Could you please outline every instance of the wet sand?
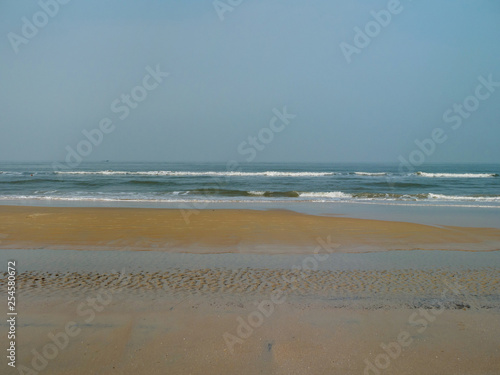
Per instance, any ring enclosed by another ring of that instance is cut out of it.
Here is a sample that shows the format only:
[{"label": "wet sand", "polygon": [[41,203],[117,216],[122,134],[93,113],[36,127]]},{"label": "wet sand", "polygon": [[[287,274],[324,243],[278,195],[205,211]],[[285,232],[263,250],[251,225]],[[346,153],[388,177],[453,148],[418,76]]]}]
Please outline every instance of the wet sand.
[{"label": "wet sand", "polygon": [[[188,217],[179,210],[106,208],[57,208],[0,206],[0,246],[1,260],[18,258],[17,291],[17,369],[12,370],[2,358],[1,374],[29,373],[58,375],[117,374],[376,374],[500,374],[500,267],[498,253],[500,233],[498,229],[437,226],[381,221],[315,216],[283,211],[222,210],[192,212]],[[0,273],[0,299],[6,301],[7,273]],[[0,329],[5,332],[9,324],[3,319]],[[320,243],[330,243],[327,251]]]},{"label": "wet sand", "polygon": [[[378,271],[362,270],[338,271],[301,271],[286,269],[227,269],[223,268],[199,269],[172,269],[162,272],[122,272],[118,273],[72,272],[55,273],[34,271],[20,273],[17,278],[17,285],[23,292],[23,297],[37,297],[42,294],[46,297],[71,296],[76,297],[102,289],[114,292],[123,286],[130,295],[180,298],[191,297],[221,297],[234,295],[249,299],[270,295],[276,291],[291,297],[305,297],[327,302],[330,306],[368,309],[401,307],[420,308],[430,308],[440,306],[450,309],[459,308],[475,308],[500,309],[500,299],[498,293],[500,286],[500,269],[491,267],[486,269],[470,269],[455,271],[440,269],[426,270],[400,269]],[[5,289],[6,273],[0,281],[0,287]]]},{"label": "wet sand", "polygon": [[[323,298],[322,292],[306,281],[307,289],[295,293],[288,289],[275,300],[271,288],[262,288],[250,293],[239,290],[238,277],[227,274],[221,278],[228,284],[200,293],[199,280],[211,278],[200,270],[181,274],[127,274],[122,278],[116,274],[69,274],[65,275],[19,274],[21,283],[18,335],[18,366],[39,367],[42,373],[54,375],[123,374],[285,374],[496,374],[500,371],[500,315],[498,306],[472,305],[468,289],[481,288],[481,281],[465,283],[467,287],[455,294],[450,292],[455,302],[446,305],[396,306],[356,303],[359,295],[350,292],[342,307],[334,298]],[[385,296],[394,299],[398,284],[383,281],[388,288],[376,285],[369,288],[378,301],[383,301]],[[480,291],[477,300],[487,302],[487,295],[495,290],[493,286]],[[339,282],[362,276],[355,273],[339,277]],[[409,279],[406,286],[417,285],[423,283]],[[440,281],[435,280],[440,290],[447,287]],[[388,346],[393,350],[390,357],[383,348]],[[49,357],[41,362],[37,353]],[[54,336],[60,347],[54,350]],[[439,293],[431,293],[432,297],[439,299]],[[401,278],[396,273],[388,278]],[[459,281],[467,282],[471,277]]]},{"label": "wet sand", "polygon": [[64,249],[91,250],[108,249],[147,250],[200,253],[226,253],[230,252],[271,254],[306,254],[318,246],[318,239],[324,240],[328,237],[339,246],[337,252],[362,252],[396,250],[444,250],[487,251],[500,250],[500,229],[490,228],[471,228],[447,226],[442,227],[410,223],[318,216],[304,214],[281,210],[265,211],[239,210],[185,210],[125,208],[73,208],[0,206],[0,232],[3,236],[0,247],[6,249]]},{"label": "wet sand", "polygon": [[[497,374],[500,370],[500,269],[497,265],[456,268],[442,267],[449,257],[436,261],[436,268],[371,269],[358,264],[348,269],[318,270],[267,268],[224,268],[225,255],[194,255],[188,257],[218,257],[223,263],[209,268],[169,268],[159,271],[141,269],[139,262],[133,262],[125,269],[107,272],[22,270],[17,276],[18,298],[18,337],[17,366],[55,375],[172,373],[177,374],[416,374]],[[61,263],[75,261],[70,252],[58,250],[46,254],[49,260],[57,256]],[[5,299],[7,276],[5,272],[0,279],[0,298]],[[98,265],[105,252],[92,252],[92,260]],[[135,252],[121,252],[118,258],[129,257]],[[344,259],[361,256],[357,254],[342,254]],[[260,255],[261,263],[266,261],[266,256]],[[458,252],[446,252],[451,257]],[[1,322],[2,330],[8,326]]]}]

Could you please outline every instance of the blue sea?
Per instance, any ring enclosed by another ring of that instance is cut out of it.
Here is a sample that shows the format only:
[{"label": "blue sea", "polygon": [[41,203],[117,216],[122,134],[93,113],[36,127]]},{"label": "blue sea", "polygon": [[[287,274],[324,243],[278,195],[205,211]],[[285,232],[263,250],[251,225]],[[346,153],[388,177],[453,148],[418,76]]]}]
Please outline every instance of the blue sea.
[{"label": "blue sea", "polygon": [[75,168],[59,167],[51,163],[0,163],[0,200],[15,202],[37,201],[128,202],[163,203],[239,203],[302,202],[320,203],[331,202],[429,205],[500,208],[500,165],[472,164],[454,165],[434,164],[411,171],[400,168],[396,165],[374,164],[340,164],[308,163],[300,164],[266,163],[227,166],[223,163],[131,163],[99,162],[82,164]]}]

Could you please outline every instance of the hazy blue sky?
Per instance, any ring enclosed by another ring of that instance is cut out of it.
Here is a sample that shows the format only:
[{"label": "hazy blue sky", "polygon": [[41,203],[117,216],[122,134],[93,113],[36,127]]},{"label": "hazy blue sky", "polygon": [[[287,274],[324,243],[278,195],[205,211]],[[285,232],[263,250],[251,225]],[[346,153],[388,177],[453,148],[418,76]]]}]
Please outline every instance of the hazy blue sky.
[{"label": "hazy blue sky", "polygon": [[[500,83],[500,2],[496,0],[401,0],[400,10],[361,53],[353,55],[349,64],[339,45],[344,42],[354,45],[355,27],[362,29],[374,18],[369,12],[388,8],[387,1],[333,0],[245,0],[220,19],[211,1],[117,1],[73,0],[59,7],[58,12],[15,53],[8,35],[12,32],[22,37],[23,16],[30,21],[41,8],[37,2],[8,0],[0,2],[0,160],[63,160],[68,146],[75,148],[84,137],[82,131],[97,128],[101,119],[110,118],[116,127],[84,160],[226,161],[230,159],[245,160],[237,151],[240,144],[270,124],[274,108],[281,109],[285,106],[296,118],[256,155],[255,161],[382,161],[397,162],[400,155],[407,157],[416,147],[415,140],[429,138],[434,128],[443,128],[448,138],[425,160],[430,161],[475,161],[500,162],[500,87],[480,92],[490,98],[478,100],[479,107],[454,130],[453,122],[445,123],[442,114],[475,93],[479,75]],[[122,120],[110,108],[112,103],[141,83],[148,66],[157,66],[171,74]]]}]

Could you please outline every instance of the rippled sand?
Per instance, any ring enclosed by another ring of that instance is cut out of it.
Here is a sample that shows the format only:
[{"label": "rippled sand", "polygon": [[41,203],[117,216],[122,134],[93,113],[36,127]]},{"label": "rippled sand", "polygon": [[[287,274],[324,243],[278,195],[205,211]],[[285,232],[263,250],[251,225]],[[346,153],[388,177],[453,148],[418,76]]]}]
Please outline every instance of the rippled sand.
[{"label": "rippled sand", "polygon": [[[214,374],[343,374],[378,374],[366,369],[385,356],[384,346],[395,343],[403,332],[412,342],[380,369],[380,374],[409,375],[496,374],[500,372],[500,272],[499,268],[461,269],[319,270],[302,273],[286,269],[244,268],[230,269],[222,268],[173,269],[163,271],[101,272],[56,272],[24,271],[17,274],[18,302],[18,337],[17,364],[31,368],[40,364],[35,357],[54,344],[53,337],[59,337],[61,347],[39,374],[61,375]],[[6,273],[0,279],[0,298],[5,299]],[[64,341],[68,324],[79,333]],[[277,290],[282,291],[278,302],[272,302],[272,296]],[[228,336],[238,341],[227,341]],[[18,374],[16,370],[5,374]]]},{"label": "rippled sand", "polygon": [[[330,300],[333,305],[340,307],[362,307],[405,306],[409,307],[436,306],[436,302],[443,302],[447,308],[467,307],[500,308],[500,270],[495,268],[453,271],[440,269],[428,270],[397,269],[380,271],[370,270],[335,271],[298,271],[274,269],[225,269],[174,269],[163,272],[142,272],[118,274],[74,272],[70,273],[24,272],[18,275],[17,280],[21,294],[27,296],[56,295],[66,292],[76,295],[103,288],[110,291],[119,289],[130,293],[143,294],[149,292],[157,292],[164,296],[182,296],[186,295],[216,297],[220,294],[236,294],[240,296],[266,296],[277,290],[291,296],[304,296]],[[6,273],[0,284],[5,288]]]}]

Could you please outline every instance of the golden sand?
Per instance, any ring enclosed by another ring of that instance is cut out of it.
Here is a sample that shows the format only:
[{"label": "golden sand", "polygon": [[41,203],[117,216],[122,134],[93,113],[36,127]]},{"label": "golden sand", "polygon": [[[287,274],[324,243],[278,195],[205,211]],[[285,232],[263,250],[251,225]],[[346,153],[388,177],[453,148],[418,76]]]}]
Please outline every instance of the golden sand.
[{"label": "golden sand", "polygon": [[274,374],[278,375],[301,374],[324,374],[361,375],[366,367],[366,361],[374,362],[379,355],[385,353],[380,345],[395,342],[402,331],[407,332],[413,341],[379,374],[412,375],[498,374],[500,370],[500,321],[498,312],[464,310],[446,310],[425,327],[413,323],[408,319],[420,311],[414,309],[380,310],[360,310],[338,309],[313,301],[283,303],[231,351],[223,338],[224,333],[237,334],[238,318],[246,320],[256,308],[253,300],[234,301],[223,299],[204,300],[194,297],[178,301],[154,300],[138,297],[134,298],[115,295],[113,301],[91,318],[88,314],[81,316],[77,313],[77,306],[96,296],[94,292],[73,301],[59,298],[31,304],[23,308],[22,323],[19,327],[18,365],[30,366],[34,350],[41,352],[51,341],[49,334],[60,334],[68,322],[75,322],[80,331],[40,374],[63,375],[214,374]]},{"label": "golden sand", "polygon": [[[3,361],[0,373],[17,374],[20,365],[33,370],[37,352],[49,356],[42,370],[30,373],[58,375],[221,374],[338,374],[415,375],[500,374],[500,270],[493,264],[487,268],[461,269],[314,270],[301,273],[286,269],[254,268],[172,268],[154,272],[134,270],[123,274],[82,271],[53,273],[30,271],[17,273],[17,369],[13,371]],[[353,252],[423,249],[482,251],[499,249],[500,229],[445,227],[383,221],[314,216],[285,211],[209,210],[187,213],[180,210],[107,208],[56,208],[0,206],[0,247],[5,249],[150,250],[175,252],[216,253],[232,252],[309,254],[318,244],[318,238],[328,238],[341,246],[336,251]],[[224,337],[226,333],[237,335],[241,320],[247,322],[263,300],[269,300],[277,289],[286,297],[244,339],[230,347]],[[402,332],[408,333],[412,343],[394,358],[386,355],[382,346],[395,342]],[[367,363],[374,363],[382,354],[390,360],[379,372],[366,372]],[[7,273],[0,276],[0,299],[6,301]],[[68,324],[79,332],[66,341],[64,333]]]},{"label": "golden sand", "polygon": [[328,236],[340,246],[338,252],[359,252],[393,250],[450,250],[483,251],[500,250],[500,229],[488,228],[440,227],[410,223],[317,216],[279,210],[265,211],[243,210],[212,210],[190,211],[169,209],[117,208],[68,208],[0,206],[0,232],[3,236],[0,248],[9,249],[35,249],[39,248],[89,250],[107,249],[150,250],[181,252],[208,253],[240,252],[245,253],[310,253],[318,244],[318,238],[324,239]]}]

